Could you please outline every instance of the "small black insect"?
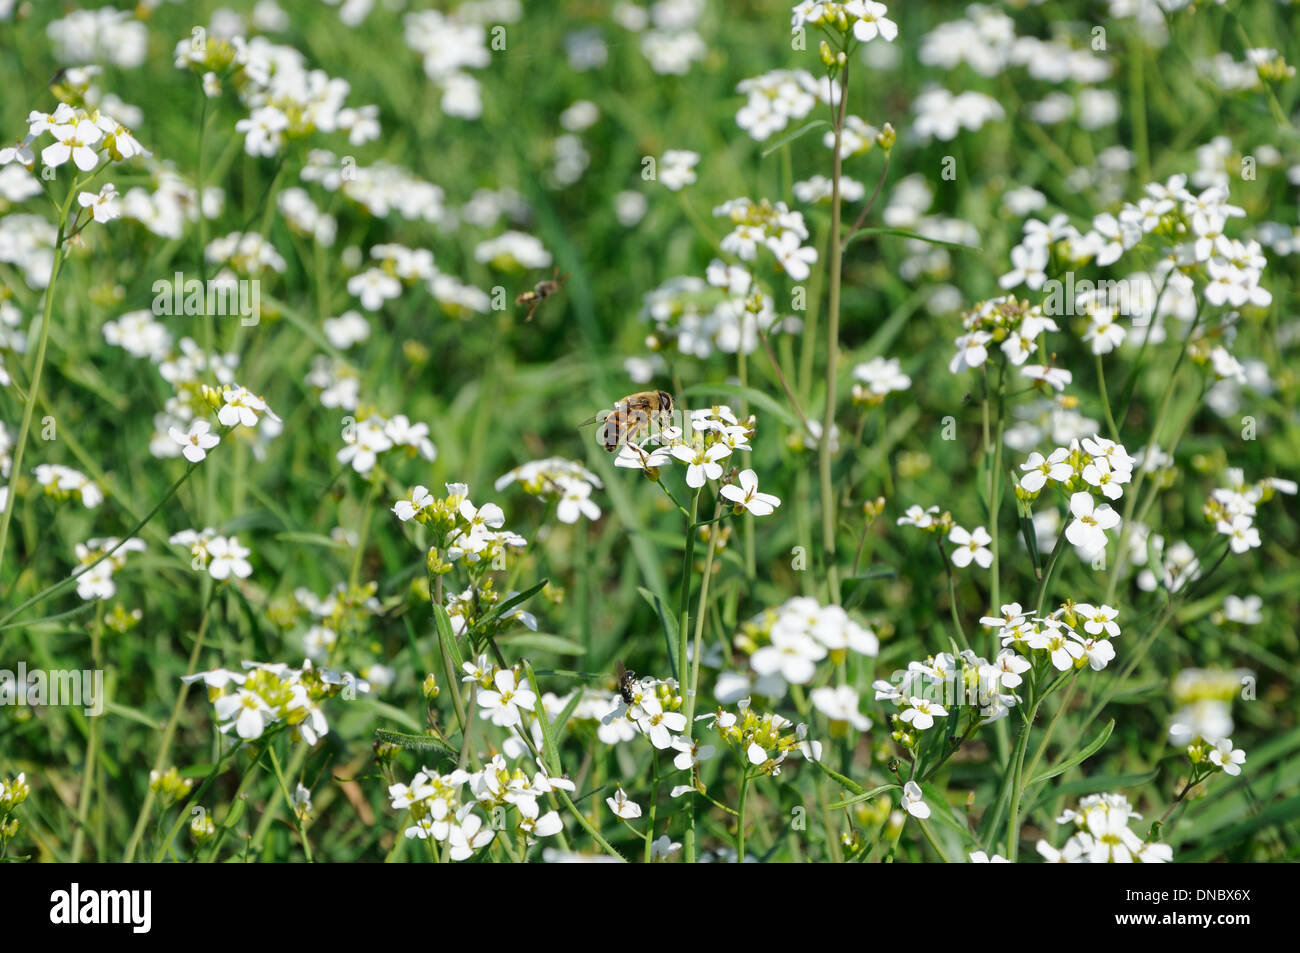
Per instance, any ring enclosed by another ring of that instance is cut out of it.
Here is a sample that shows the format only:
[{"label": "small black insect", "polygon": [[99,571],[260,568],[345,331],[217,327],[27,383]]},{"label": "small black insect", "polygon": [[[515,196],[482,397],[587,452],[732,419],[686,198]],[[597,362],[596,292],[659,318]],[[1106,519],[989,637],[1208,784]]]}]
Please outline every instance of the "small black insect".
[{"label": "small black insect", "polygon": [[633,688],[635,673],[628,671],[620,659],[616,663],[616,675],[619,693],[625,704],[629,706],[633,704],[634,697]]}]

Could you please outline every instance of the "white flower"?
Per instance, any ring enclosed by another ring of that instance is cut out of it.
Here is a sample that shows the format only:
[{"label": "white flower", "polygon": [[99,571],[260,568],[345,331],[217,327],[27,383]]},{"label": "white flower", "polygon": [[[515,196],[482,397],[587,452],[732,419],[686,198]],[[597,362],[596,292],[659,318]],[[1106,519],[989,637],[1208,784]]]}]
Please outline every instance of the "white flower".
[{"label": "white flower", "polygon": [[1034,380],[1042,381],[1057,391],[1063,391],[1066,385],[1072,381],[1072,373],[1066,369],[1049,367],[1042,365],[1030,365],[1022,368],[1021,372],[1022,376]]},{"label": "white flower", "polygon": [[176,427],[169,428],[168,434],[174,442],[183,447],[182,454],[189,462],[196,463],[205,459],[207,451],[218,445],[220,438],[211,432],[209,421],[200,419],[193,421],[187,433]]},{"label": "white flower", "polygon": [[1246,755],[1243,749],[1234,749],[1230,738],[1224,738],[1218,742],[1208,755],[1209,761],[1231,776],[1238,776],[1241,772],[1240,765],[1245,763]]},{"label": "white flower", "polygon": [[992,339],[992,335],[987,332],[977,330],[961,336],[956,339],[957,352],[951,360],[949,366],[950,373],[958,373],[965,368],[976,368],[982,366],[988,358],[987,345]]},{"label": "white flower", "polygon": [[740,472],[738,479],[740,485],[730,484],[723,486],[720,492],[723,497],[732,501],[738,510],[747,511],[757,516],[770,515],[781,502],[775,495],[758,492],[758,481],[755,471],[751,469],[746,469]]},{"label": "white flower", "polygon": [[672,841],[668,835],[664,834],[654,840],[651,845],[651,860],[661,860],[667,858],[681,849],[681,843]]},{"label": "white flower", "polygon": [[349,310],[338,316],[325,319],[322,323],[322,329],[326,337],[335,348],[345,350],[369,338],[371,331],[370,325],[366,318],[354,310]]},{"label": "white flower", "polygon": [[686,482],[689,487],[698,489],[708,480],[718,480],[722,475],[723,469],[719,461],[731,455],[731,448],[722,443],[715,443],[710,446],[678,444],[671,449],[672,455],[679,460],[688,464]]},{"label": "white flower", "polygon": [[957,548],[952,552],[952,561],[957,566],[963,568],[969,565],[973,559],[980,568],[988,569],[992,564],[993,554],[987,545],[993,541],[985,527],[979,525],[971,532],[960,526],[954,526],[948,536],[949,541],[955,544]]},{"label": "white flower", "polygon": [[1031,647],[1048,651],[1053,665],[1058,671],[1065,671],[1072,667],[1075,661],[1083,656],[1084,650],[1082,643],[1075,634],[1059,623],[1051,624],[1055,620],[1049,620],[1046,630],[1030,638]]},{"label": "white flower", "polygon": [[635,720],[643,733],[647,734],[656,749],[665,750],[673,746],[673,733],[682,733],[687,725],[685,716],[679,712],[665,712],[656,697],[644,696],[640,702],[641,716]]},{"label": "white flower", "polygon": [[997,673],[1001,685],[1009,689],[1013,689],[1019,686],[1023,680],[1022,675],[1032,667],[1031,662],[1017,652],[1011,649],[1003,649],[997,657],[993,666]]},{"label": "white flower", "polygon": [[640,806],[628,798],[624,790],[619,785],[613,797],[606,798],[606,802],[612,812],[618,817],[625,820],[632,820],[638,818],[643,814]]},{"label": "white flower", "polygon": [[379,453],[392,449],[393,443],[385,430],[385,423],[381,418],[373,416],[358,423],[345,434],[345,445],[336,455],[337,460],[345,465],[349,463],[357,473],[367,473],[375,466]]},{"label": "white flower", "polygon": [[52,125],[48,129],[57,141],[44,149],[41,154],[42,162],[47,166],[53,168],[66,163],[70,158],[81,172],[89,172],[98,165],[99,157],[94,146],[103,138],[103,131],[86,117],[73,124]]},{"label": "white flower", "polygon": [[785,231],[778,237],[769,237],[766,241],[766,245],[776,258],[784,271],[793,281],[805,281],[811,273],[810,265],[817,261],[818,255],[816,248],[802,245],[800,237],[794,231]]},{"label": "white flower", "polygon": [[1231,550],[1236,554],[1246,553],[1249,549],[1261,546],[1261,539],[1258,529],[1254,527],[1252,517],[1243,514],[1235,516],[1230,520],[1219,520],[1216,525],[1217,531],[1229,537]]},{"label": "white flower", "polygon": [[897,25],[885,16],[887,9],[885,4],[871,0],[850,0],[844,6],[845,12],[858,18],[853,25],[853,36],[861,42],[868,42],[878,36],[891,43],[897,36],[898,32]]},{"label": "white flower", "polygon": [[1120,633],[1120,627],[1115,621],[1119,614],[1117,609],[1107,605],[1095,606],[1085,603],[1079,603],[1074,606],[1074,612],[1084,623],[1085,632],[1091,635],[1105,635],[1109,637],[1117,637]]},{"label": "white flower", "polygon": [[908,707],[903,710],[899,716],[902,721],[910,724],[918,730],[926,730],[933,726],[935,717],[943,717],[948,714],[947,710],[936,703],[923,698],[913,696],[908,699]]},{"label": "white flower", "polygon": [[1262,620],[1262,597],[1253,594],[1241,597],[1231,594],[1224,597],[1223,609],[1225,618],[1230,621],[1246,625],[1252,625],[1259,624]]},{"label": "white flower", "polygon": [[122,209],[116,189],[112,182],[103,186],[98,194],[83,191],[78,194],[78,204],[83,208],[91,209],[93,220],[102,224],[121,216]]},{"label": "white flower", "polygon": [[1097,355],[1108,354],[1122,344],[1126,335],[1125,329],[1115,322],[1116,314],[1108,308],[1102,308],[1090,315],[1090,323],[1083,336],[1084,341],[1091,344],[1092,352]]},{"label": "white flower", "polygon": [[827,655],[827,647],[806,632],[774,626],[771,635],[771,644],[763,646],[751,655],[750,664],[759,675],[765,676],[778,674],[791,684],[805,684],[812,680],[817,662]]},{"label": "white flower", "polygon": [[275,720],[275,713],[259,695],[247,689],[239,688],[234,692],[217,698],[214,704],[214,710],[219,720],[226,723],[221,730],[228,730],[232,722],[238,736],[244,740],[254,740],[260,737],[266,727]]},{"label": "white flower", "polygon": [[481,690],[477,696],[477,702],[494,724],[501,727],[509,727],[522,724],[521,708],[530,711],[535,710],[537,697],[530,689],[518,687],[513,669],[499,669],[493,679],[496,690]]},{"label": "white flower", "polygon": [[395,277],[376,267],[370,267],[365,271],[350,278],[347,283],[348,293],[360,299],[361,304],[366,310],[375,311],[383,306],[384,301],[401,296],[402,283]]},{"label": "white flower", "polygon": [[658,174],[659,182],[672,191],[679,191],[686,186],[694,183],[697,178],[694,168],[700,160],[700,154],[687,150],[668,150],[660,160]]},{"label": "white flower", "polygon": [[673,761],[675,767],[679,770],[689,770],[696,764],[711,759],[717,750],[711,745],[701,745],[695,740],[680,738],[672,742],[671,747],[678,752]]},{"label": "white flower", "polygon": [[487,846],[495,838],[495,832],[489,828],[484,828],[481,819],[477,814],[469,813],[458,826],[454,826],[450,829],[448,840],[451,848],[449,857],[455,861],[465,860],[477,850]]},{"label": "white flower", "polygon": [[434,502],[434,497],[424,485],[418,485],[412,490],[409,498],[397,501],[392,508],[392,512],[397,516],[400,521],[406,522],[412,519]]},{"label": "white flower", "polygon": [[1064,483],[1072,477],[1074,472],[1068,461],[1069,453],[1065,448],[1058,448],[1045,458],[1035,450],[1019,468],[1027,474],[1021,478],[1020,484],[1023,489],[1029,492],[1039,492],[1048,480]]},{"label": "white flower", "polygon": [[1081,646],[1083,654],[1093,671],[1102,671],[1115,657],[1115,650],[1109,639],[1095,638],[1083,638],[1071,633]]},{"label": "white flower", "polygon": [[924,819],[929,817],[931,813],[929,806],[925,804],[920,786],[915,781],[908,781],[905,786],[901,799],[901,805],[907,813],[919,819]]},{"label": "white flower", "polygon": [[859,731],[867,731],[871,726],[871,720],[859,712],[859,693],[850,685],[845,684],[835,687],[825,685],[810,692],[810,699],[815,707],[833,721],[846,722]]},{"label": "white flower", "polygon": [[218,421],[223,426],[231,427],[240,424],[247,427],[256,427],[259,419],[258,414],[263,413],[275,420],[280,419],[272,413],[264,400],[241,386],[237,385],[223,389],[221,395],[224,402],[218,411]]},{"label": "white flower", "polygon": [[897,525],[910,525],[925,530],[934,524],[934,515],[939,513],[939,507],[934,505],[925,510],[919,505],[914,504],[905,511],[905,515],[896,520]]},{"label": "white flower", "polygon": [[240,544],[237,537],[227,537],[217,536],[206,544],[208,559],[207,569],[212,579],[223,580],[233,575],[239,578],[247,578],[252,573],[252,567],[246,557],[250,554],[250,550]]},{"label": "white flower", "polygon": [[911,378],[906,374],[902,373],[899,360],[895,358],[888,359],[877,357],[865,363],[855,366],[852,373],[855,379],[866,384],[871,394],[882,395],[895,391],[902,391],[911,387]]},{"label": "white flower", "polygon": [[1074,545],[1087,552],[1096,552],[1104,548],[1106,544],[1105,530],[1117,527],[1122,519],[1107,502],[1097,506],[1092,496],[1084,492],[1077,492],[1070,497],[1070,512],[1075,518],[1066,529],[1066,538]]},{"label": "white flower", "polygon": [[581,514],[594,521],[601,516],[601,509],[590,497],[592,490],[592,485],[584,480],[562,477],[557,481],[561,491],[561,495],[557,508],[556,516],[561,522],[570,524],[577,522]]}]

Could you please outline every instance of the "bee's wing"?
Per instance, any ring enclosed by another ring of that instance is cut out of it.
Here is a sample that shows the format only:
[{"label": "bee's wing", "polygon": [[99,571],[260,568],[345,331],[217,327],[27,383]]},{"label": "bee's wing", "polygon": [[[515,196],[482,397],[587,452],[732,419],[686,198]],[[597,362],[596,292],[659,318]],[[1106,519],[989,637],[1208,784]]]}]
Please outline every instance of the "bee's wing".
[{"label": "bee's wing", "polygon": [[583,421],[575,426],[580,428],[603,422],[607,419],[611,412],[607,410],[601,412],[594,416]]}]

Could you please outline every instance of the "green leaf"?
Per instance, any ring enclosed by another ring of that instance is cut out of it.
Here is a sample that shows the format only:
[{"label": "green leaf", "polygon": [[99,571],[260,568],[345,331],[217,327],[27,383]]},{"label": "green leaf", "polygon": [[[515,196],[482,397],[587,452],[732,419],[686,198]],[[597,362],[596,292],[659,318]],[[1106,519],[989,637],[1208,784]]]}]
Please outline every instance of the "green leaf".
[{"label": "green leaf", "polygon": [[828,120],[818,119],[809,123],[792,133],[782,138],[762,152],[761,156],[765,158],[786,145],[798,139],[807,133],[819,127],[832,125]]},{"label": "green leaf", "polygon": [[857,783],[833,770],[828,767],[820,761],[814,761],[820,770],[841,785],[851,791],[856,795],[867,795],[866,789]]},{"label": "green leaf", "polygon": [[447,655],[451,660],[454,673],[448,673],[448,677],[458,678],[463,671],[464,660],[456,637],[452,628],[449,615],[443,606],[434,604],[433,609],[440,641]]},{"label": "green leaf", "polygon": [[471,634],[481,633],[489,626],[501,620],[516,608],[538,593],[548,583],[549,579],[543,579],[542,581],[508,598],[496,605],[477,621],[471,628]]},{"label": "green leaf", "polygon": [[538,709],[535,714],[542,729],[544,749],[543,753],[552,776],[558,778],[561,774],[559,756],[550,720],[540,702],[542,695],[535,673],[528,659],[523,659],[522,664],[529,684],[538,701]]},{"label": "green leaf", "polygon": [[273,539],[283,542],[303,544],[341,550],[351,549],[346,543],[321,534],[302,532],[283,532],[275,535]]},{"label": "green leaf", "polygon": [[1121,791],[1140,787],[1152,781],[1159,773],[1158,769],[1143,773],[1117,775],[1111,774],[1099,775],[1076,779],[1050,788],[1044,788],[1030,807],[1023,812],[1026,816],[1056,798],[1073,798],[1105,791]]},{"label": "green leaf", "polygon": [[433,751],[455,762],[460,754],[443,740],[430,736],[380,729],[375,729],[375,734],[377,741],[397,746],[408,750]]},{"label": "green leaf", "polygon": [[407,727],[414,732],[420,732],[421,724],[404,710],[379,700],[369,695],[360,695],[351,705],[359,709],[365,709]]},{"label": "green leaf", "polygon": [[155,730],[160,730],[161,726],[157,720],[149,718],[144,712],[112,701],[106,701],[103,706],[106,713],[126,718]]},{"label": "green leaf", "polygon": [[[874,788],[869,791],[863,791],[850,797],[828,805],[828,809],[833,810],[841,809],[873,798],[886,791],[899,788],[899,784],[891,783]],[[840,783],[845,783],[848,779],[843,779]]]},{"label": "green leaf", "polygon": [[513,647],[531,649],[535,651],[543,651],[576,656],[585,654],[587,649],[577,641],[554,634],[527,631],[520,633],[510,634],[499,637],[500,643],[507,643]]},{"label": "green leaf", "polygon": [[1112,718],[1095,738],[1076,753],[1036,776],[1029,783],[1028,788],[1056,776],[1081,763],[1102,748],[1111,735],[1116,722]]},{"label": "green leaf", "polygon": [[889,235],[918,240],[932,244],[970,251],[980,251],[980,247],[928,237],[905,229],[886,227],[866,227],[858,230],[845,243],[846,248],[859,238],[871,235]]},{"label": "green leaf", "polygon": [[1271,803],[1261,809],[1255,814],[1230,827],[1188,852],[1180,852],[1177,858],[1180,862],[1192,862],[1214,857],[1220,850],[1246,841],[1260,830],[1277,825],[1292,823],[1300,816],[1300,795],[1295,795],[1284,800]]}]

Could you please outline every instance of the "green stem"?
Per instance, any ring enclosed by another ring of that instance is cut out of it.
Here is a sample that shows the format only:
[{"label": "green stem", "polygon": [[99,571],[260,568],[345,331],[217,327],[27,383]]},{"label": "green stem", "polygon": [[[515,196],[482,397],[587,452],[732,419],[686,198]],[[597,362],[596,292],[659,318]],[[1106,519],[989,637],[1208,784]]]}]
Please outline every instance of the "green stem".
[{"label": "green stem", "polygon": [[844,251],[841,238],[841,217],[842,137],[847,105],[849,66],[847,60],[840,73],[840,96],[834,126],[831,208],[830,263],[830,279],[827,330],[826,382],[825,405],[819,448],[819,473],[822,508],[822,529],[823,559],[831,603],[838,605],[841,600],[838,568],[836,564],[836,498],[832,487],[831,464],[831,441],[835,420],[839,350],[839,325],[843,255]]},{"label": "green stem", "polygon": [[[162,740],[153,764],[152,772],[162,773],[188,693],[190,685],[183,680],[170,716],[164,728]],[[133,860],[154,802],[154,791],[149,787],[137,818],[123,858],[123,863],[129,863]],[[187,665],[185,676],[194,675],[209,623],[214,598],[212,589],[209,594]]]},{"label": "green stem", "polygon": [[[676,674],[680,689],[684,694],[689,691],[687,661],[689,626],[689,605],[695,541],[699,498],[701,490],[697,489],[692,497],[686,528],[685,550],[679,606],[679,636],[677,670]],[[685,810],[685,830],[683,841],[685,860],[689,863],[696,861],[694,796],[687,798]],[[685,731],[687,740],[691,737],[692,724],[688,717]],[[692,704],[688,694],[687,705]]]},{"label": "green stem", "polygon": [[[99,717],[89,715],[88,738],[77,815],[77,827],[70,856],[74,862],[80,861],[84,842],[91,795],[97,768],[98,746],[99,734],[98,729]],[[94,668],[100,669],[100,640],[102,628],[102,612],[103,600],[96,602],[97,610],[97,617],[92,629],[92,643],[91,652]]]},{"label": "green stem", "polygon": [[750,778],[747,770],[742,770],[742,776],[740,781],[739,796],[737,812],[737,862],[744,864],[746,855],[745,824],[748,789]]},{"label": "green stem", "polygon": [[64,242],[68,211],[79,184],[75,180],[61,208],[50,275],[45,291],[43,316],[33,372],[29,382],[20,426],[14,447],[12,464],[3,513],[0,517],[0,568],[2,568],[13,513],[17,507],[17,487],[22,471],[24,453],[45,362],[51,324],[56,283],[64,258]]},{"label": "green stem", "polygon": [[1116,442],[1120,442],[1120,432],[1113,415],[1108,396],[1104,369],[1101,355],[1097,354],[1095,359],[1100,395],[1105,417],[1110,433],[1110,438]]},{"label": "green stem", "polygon": [[30,607],[72,586],[80,577],[110,556],[138,534],[141,530],[185,482],[198,465],[191,463],[187,470],[149,512],[124,536],[112,547],[106,550],[92,562],[83,566],[68,577],[35,594],[0,618],[0,628]]},{"label": "green stem", "polygon": [[307,861],[311,863],[313,859],[304,821],[293,809],[292,797],[286,782],[273,746],[267,746],[271,761],[285,804],[294,814]]},{"label": "green stem", "polygon": [[[273,798],[259,819],[251,840],[252,844],[259,845],[263,842],[270,827],[278,815],[280,802]],[[288,776],[298,776],[305,761],[311,747],[303,740],[298,744],[290,761],[287,771]],[[271,750],[271,744],[267,744],[267,750]]]}]

